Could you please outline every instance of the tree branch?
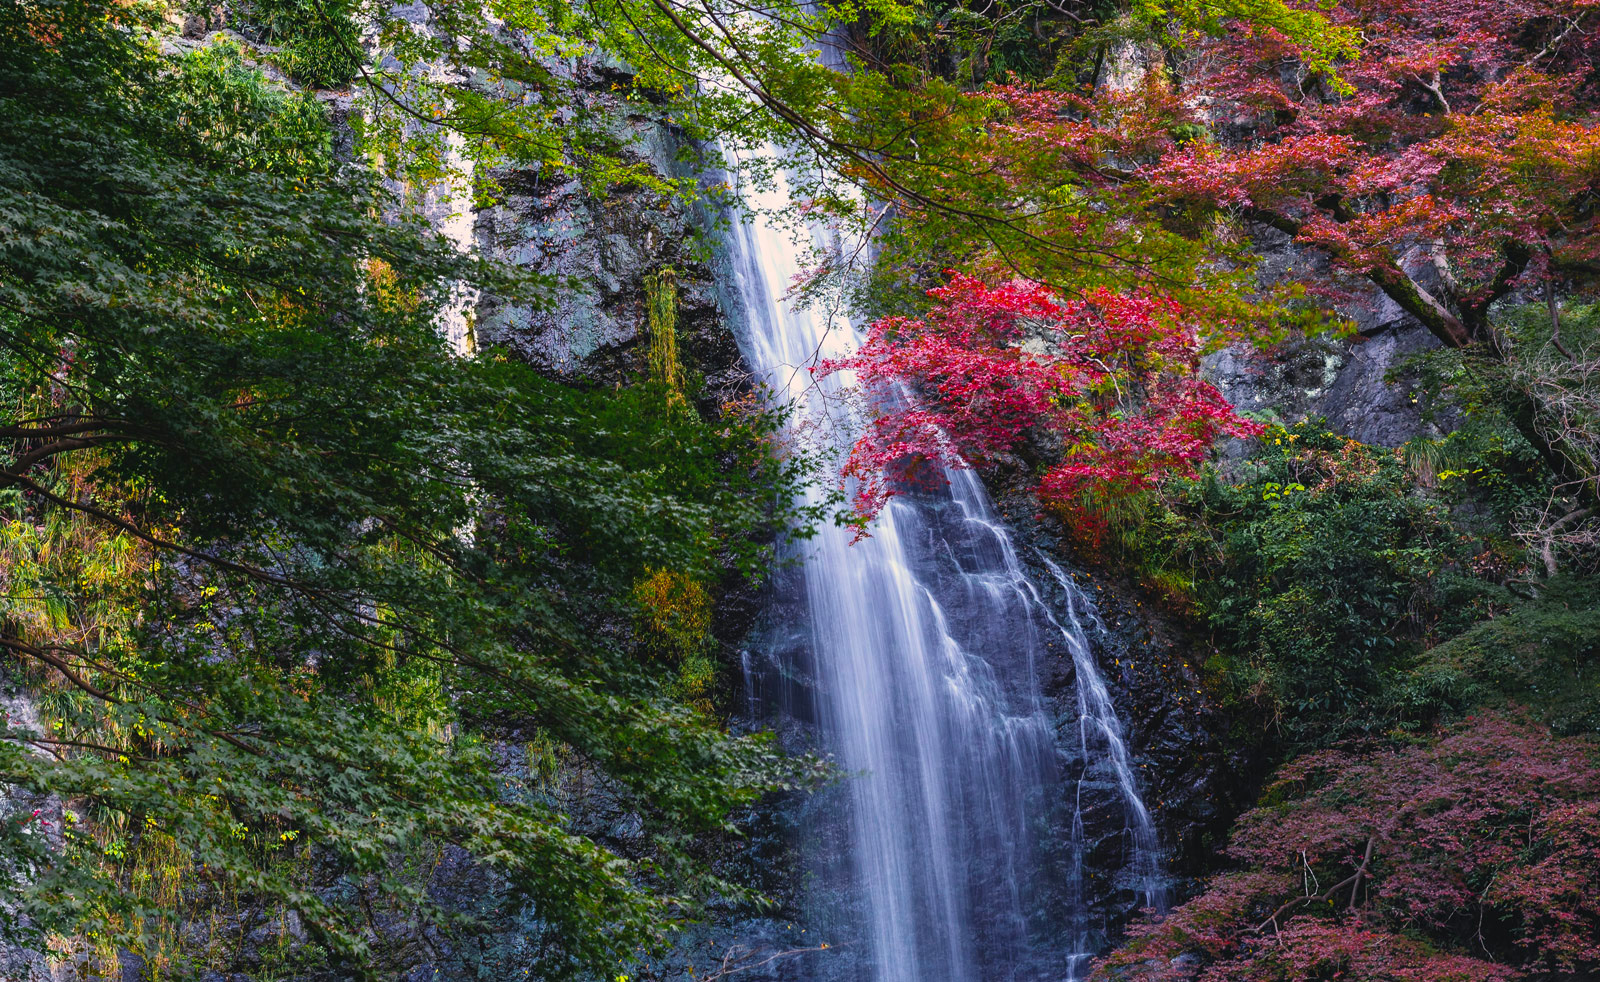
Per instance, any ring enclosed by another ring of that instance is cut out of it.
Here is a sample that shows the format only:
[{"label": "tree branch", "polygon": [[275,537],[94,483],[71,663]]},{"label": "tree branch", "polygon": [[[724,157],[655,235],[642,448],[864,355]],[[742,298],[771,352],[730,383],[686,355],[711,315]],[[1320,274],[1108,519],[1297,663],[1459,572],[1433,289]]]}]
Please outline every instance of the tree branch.
[{"label": "tree branch", "polygon": [[21,654],[46,663],[56,670],[78,689],[96,698],[106,702],[118,702],[122,701],[111,693],[96,686],[86,680],[65,660],[51,653],[49,649],[32,645],[15,638],[0,637],[0,645]]},{"label": "tree branch", "polygon": [[[1446,346],[1459,349],[1467,347],[1472,341],[1471,333],[1461,319],[1394,262],[1373,265],[1364,275],[1368,279],[1405,311],[1417,319]],[[1244,210],[1243,214],[1247,219],[1296,237],[1303,232],[1304,222],[1264,208],[1252,207]],[[1322,244],[1322,248],[1336,257],[1348,257],[1348,251]]]},{"label": "tree branch", "polygon": [[1355,906],[1359,888],[1364,879],[1369,876],[1368,871],[1375,850],[1377,834],[1369,835],[1361,863],[1354,873],[1319,894],[1294,898],[1277,909],[1265,920],[1250,930],[1251,934],[1261,934],[1269,927],[1273,927],[1275,934],[1278,929],[1278,918],[1295,907],[1313,903],[1329,901],[1346,887],[1350,887],[1350,895],[1349,906]]}]

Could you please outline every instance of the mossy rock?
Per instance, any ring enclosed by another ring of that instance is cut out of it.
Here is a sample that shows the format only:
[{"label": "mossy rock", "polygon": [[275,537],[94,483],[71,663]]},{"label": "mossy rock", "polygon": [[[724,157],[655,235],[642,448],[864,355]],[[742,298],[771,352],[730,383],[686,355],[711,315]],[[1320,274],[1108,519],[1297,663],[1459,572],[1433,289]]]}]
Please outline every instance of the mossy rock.
[{"label": "mossy rock", "polygon": [[1393,689],[1399,717],[1412,723],[1425,723],[1435,718],[1511,701],[1524,704],[1560,734],[1600,732],[1600,577],[1554,579],[1546,585],[1539,598],[1483,623],[1422,655]]}]

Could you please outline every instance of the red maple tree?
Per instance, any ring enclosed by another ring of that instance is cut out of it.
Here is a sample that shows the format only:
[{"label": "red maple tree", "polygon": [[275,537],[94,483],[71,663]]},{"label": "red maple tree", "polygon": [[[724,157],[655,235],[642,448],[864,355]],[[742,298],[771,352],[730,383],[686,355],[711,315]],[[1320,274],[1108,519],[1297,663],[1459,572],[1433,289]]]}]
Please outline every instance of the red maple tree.
[{"label": "red maple tree", "polygon": [[820,374],[852,369],[880,412],[854,445],[844,473],[857,481],[857,513],[870,518],[907,480],[914,480],[928,462],[959,467],[992,464],[1030,438],[1047,442],[1055,451],[1038,484],[1046,501],[1067,502],[1088,484],[1116,493],[1148,488],[1166,474],[1194,474],[1219,435],[1253,436],[1261,427],[1239,416],[1214,387],[1196,374],[1204,344],[1200,333],[1176,302],[1158,297],[1095,291],[1080,299],[1066,299],[1038,284],[1017,280],[994,285],[951,270],[947,284],[929,291],[936,303],[923,318],[888,317],[874,323],[863,346],[851,358],[823,363]]},{"label": "red maple tree", "polygon": [[[1337,75],[1312,70],[1313,55],[1277,31],[1241,19],[1212,37],[1191,38],[1173,73],[1155,64],[1135,87],[1083,93],[1020,85],[994,86],[989,93],[1005,110],[991,143],[1023,186],[1056,187],[1066,176],[1121,206],[1154,209],[1164,230],[1187,229],[1195,239],[1215,241],[1219,222],[1247,233],[1268,226],[1324,260],[1299,264],[1292,274],[1328,296],[1347,295],[1351,282],[1365,279],[1446,344],[1508,362],[1514,345],[1492,324],[1492,306],[1516,291],[1528,296],[1600,272],[1600,118],[1600,3],[1595,0],[1348,0],[1326,11],[1331,24],[1360,32],[1360,55],[1335,65]],[[1511,385],[1500,393],[1509,417],[1577,495],[1592,500],[1598,492],[1584,453],[1539,421],[1540,406],[1532,394]],[[1552,332],[1559,349],[1559,309],[1551,302]]]},{"label": "red maple tree", "polygon": [[1544,727],[1515,712],[1466,719],[1435,740],[1363,753],[1335,750],[1309,754],[1284,767],[1263,794],[1264,805],[1240,818],[1226,853],[1239,867],[1212,880],[1204,893],[1176,909],[1167,919],[1135,929],[1133,940],[1098,969],[1096,978],[1216,982],[1282,982],[1313,978],[1445,982],[1592,977],[1600,967],[1600,777],[1593,743],[1583,738],[1556,738]]}]

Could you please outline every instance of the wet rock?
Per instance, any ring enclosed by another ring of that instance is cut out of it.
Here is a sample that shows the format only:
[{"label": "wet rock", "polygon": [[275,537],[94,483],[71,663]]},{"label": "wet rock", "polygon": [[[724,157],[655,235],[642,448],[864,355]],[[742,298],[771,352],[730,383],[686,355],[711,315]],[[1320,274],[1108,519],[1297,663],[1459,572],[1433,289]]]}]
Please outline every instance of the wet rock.
[{"label": "wet rock", "polygon": [[220,3],[207,6],[196,4],[180,9],[168,9],[164,14],[167,21],[176,27],[181,37],[188,39],[199,39],[211,31],[220,30],[228,21],[226,6]]},{"label": "wet rock", "polygon": [[[1089,632],[1097,665],[1112,694],[1143,798],[1159,831],[1169,904],[1191,896],[1201,877],[1213,870],[1230,821],[1253,801],[1261,770],[1250,740],[1240,739],[1231,720],[1205,686],[1200,669],[1212,648],[1134,583],[1109,570],[1070,560],[1074,552],[1051,521],[1041,519],[1023,481],[1013,480],[999,490],[998,503],[1024,556],[1042,553],[1055,557],[1094,604],[1096,614]],[[1094,882],[1114,884],[1124,866],[1123,816],[1113,810],[1093,820],[1086,819],[1092,845],[1086,857],[1088,875]],[[1135,884],[1125,884],[1103,893],[1097,913],[1113,937],[1140,909]],[[1067,668],[1045,664],[1040,677],[1046,696],[1060,718],[1076,714],[1076,678]],[[1045,570],[1034,568],[1034,578],[1054,605],[1063,603]]]}]

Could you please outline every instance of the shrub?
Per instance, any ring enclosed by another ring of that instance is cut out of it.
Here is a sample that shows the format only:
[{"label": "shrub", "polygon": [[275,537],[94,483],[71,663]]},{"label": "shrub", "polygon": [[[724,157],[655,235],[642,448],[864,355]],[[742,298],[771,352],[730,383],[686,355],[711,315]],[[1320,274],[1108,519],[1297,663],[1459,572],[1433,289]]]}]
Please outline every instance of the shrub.
[{"label": "shrub", "polygon": [[275,61],[298,82],[318,89],[347,85],[360,72],[363,48],[347,0],[251,0],[240,9],[241,19],[266,41],[280,45]]},{"label": "shrub", "polygon": [[1590,977],[1600,966],[1600,895],[1600,769],[1591,740],[1558,737],[1520,713],[1472,718],[1429,740],[1363,752],[1325,751],[1302,757],[1280,771],[1260,807],[1240,819],[1227,852],[1240,866],[1213,879],[1204,893],[1175,910],[1164,922],[1138,928],[1132,941],[1097,969],[1096,979],[1280,982],[1327,978],[1427,982]]},{"label": "shrub", "polygon": [[1161,498],[1147,501],[1147,520],[1121,540],[1149,579],[1181,592],[1197,617],[1210,628],[1219,653],[1210,666],[1230,697],[1265,704],[1273,721],[1295,742],[1310,743],[1338,734],[1382,728],[1388,722],[1379,711],[1385,684],[1428,645],[1452,636],[1509,601],[1509,593],[1473,571],[1501,546],[1472,534],[1451,516],[1447,500],[1419,485],[1400,452],[1368,447],[1329,432],[1316,420],[1272,428],[1231,480],[1213,468],[1196,480],[1169,483]]},{"label": "shrub", "polygon": [[1486,622],[1426,652],[1397,683],[1393,693],[1395,718],[1423,722],[1441,714],[1461,712],[1514,699],[1530,706],[1537,715],[1563,734],[1600,731],[1600,693],[1597,689],[1597,669],[1600,664],[1600,582],[1592,578],[1559,578],[1548,583],[1538,599]]}]

